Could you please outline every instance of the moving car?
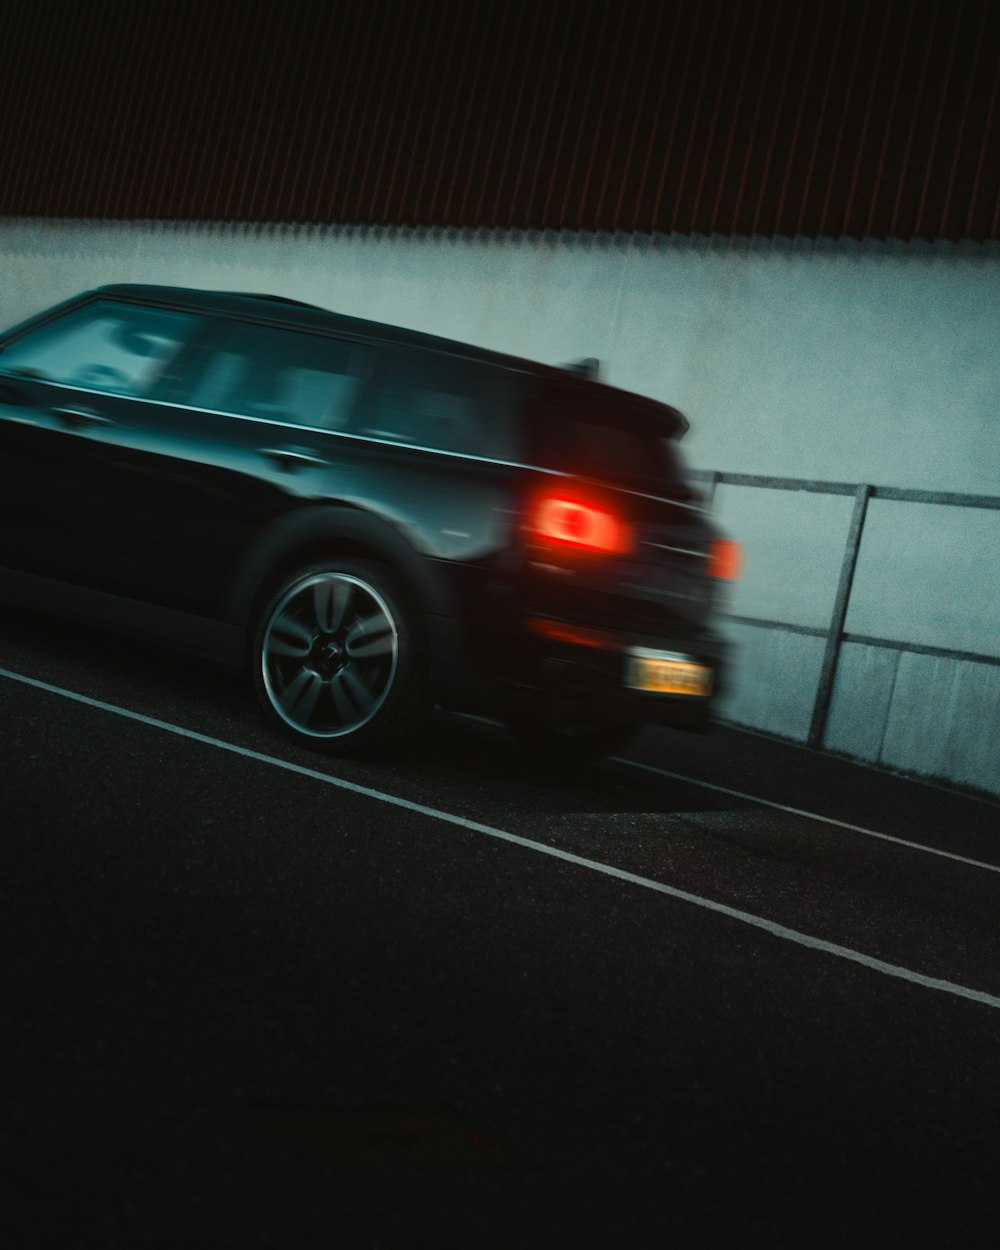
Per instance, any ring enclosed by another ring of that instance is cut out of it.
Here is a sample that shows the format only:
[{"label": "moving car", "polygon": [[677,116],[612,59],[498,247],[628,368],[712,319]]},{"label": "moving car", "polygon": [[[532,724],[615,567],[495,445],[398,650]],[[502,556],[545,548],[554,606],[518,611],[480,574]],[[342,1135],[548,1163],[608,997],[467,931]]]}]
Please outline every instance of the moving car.
[{"label": "moving car", "polygon": [[272,296],[139,285],[113,285],[82,293],[0,335],[0,599],[165,642],[246,668],[266,716],[300,743],[337,752],[405,746],[432,704],[500,717],[529,748],[569,760],[614,751],[636,726],[649,722],[702,731],[723,681],[723,646],[711,623],[718,590],[732,570],[733,545],[718,533],[685,476],[677,446],[688,422],[671,407],[604,385],[591,377]]}]

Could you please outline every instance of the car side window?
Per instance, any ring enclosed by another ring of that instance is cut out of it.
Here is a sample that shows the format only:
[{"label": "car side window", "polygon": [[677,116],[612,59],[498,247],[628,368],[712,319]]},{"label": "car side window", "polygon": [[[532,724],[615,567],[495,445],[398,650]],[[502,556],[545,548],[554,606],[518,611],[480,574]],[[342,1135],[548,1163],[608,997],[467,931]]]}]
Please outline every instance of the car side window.
[{"label": "car side window", "polygon": [[509,403],[503,402],[507,389],[500,371],[444,352],[403,352],[392,364],[355,432],[365,436],[408,445],[492,459],[513,459],[513,437]]},{"label": "car side window", "polygon": [[143,396],[149,393],[170,362],[174,359],[201,319],[197,316],[163,309],[95,299],[31,330],[6,345],[0,356],[0,371],[73,386],[128,396]]},{"label": "car side window", "polygon": [[174,398],[196,408],[332,430],[346,428],[362,388],[372,373],[375,352],[366,346],[320,334],[240,322],[227,322],[217,327],[211,346],[203,357],[196,373]]}]

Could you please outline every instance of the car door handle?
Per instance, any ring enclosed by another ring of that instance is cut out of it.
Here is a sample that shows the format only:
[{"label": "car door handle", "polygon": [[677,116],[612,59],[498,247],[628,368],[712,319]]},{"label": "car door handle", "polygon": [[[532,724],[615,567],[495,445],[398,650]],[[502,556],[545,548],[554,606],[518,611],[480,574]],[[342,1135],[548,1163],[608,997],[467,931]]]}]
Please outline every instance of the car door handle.
[{"label": "car door handle", "polygon": [[283,467],[290,469],[303,466],[326,467],[329,462],[322,458],[309,453],[290,448],[260,448],[260,454],[276,462]]},{"label": "car door handle", "polygon": [[76,407],[55,407],[50,410],[53,415],[62,417],[74,425],[85,425],[100,426],[113,424],[111,419],[91,409]]}]

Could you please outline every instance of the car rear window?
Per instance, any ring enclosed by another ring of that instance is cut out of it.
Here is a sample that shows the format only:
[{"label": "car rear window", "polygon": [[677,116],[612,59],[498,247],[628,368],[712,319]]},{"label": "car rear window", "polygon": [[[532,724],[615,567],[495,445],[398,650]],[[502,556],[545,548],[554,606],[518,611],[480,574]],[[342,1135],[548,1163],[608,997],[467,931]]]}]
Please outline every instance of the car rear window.
[{"label": "car rear window", "polygon": [[564,388],[548,388],[538,396],[530,423],[528,443],[532,462],[543,467],[654,494],[686,494],[689,490],[675,439],[669,436],[668,414],[659,421],[654,412],[607,397],[603,392],[584,387],[568,386]]}]

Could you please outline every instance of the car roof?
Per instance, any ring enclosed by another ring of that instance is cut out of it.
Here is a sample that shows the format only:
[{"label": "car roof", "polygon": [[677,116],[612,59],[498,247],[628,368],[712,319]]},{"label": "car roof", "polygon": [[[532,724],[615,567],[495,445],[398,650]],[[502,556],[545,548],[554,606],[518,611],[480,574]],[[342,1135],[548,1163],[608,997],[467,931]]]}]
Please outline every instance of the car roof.
[{"label": "car roof", "polygon": [[449,339],[336,312],[283,296],[250,292],[194,289],[168,286],[133,284],[111,284],[99,288],[95,293],[147,303],[154,303],[224,314],[250,315],[279,325],[308,329],[320,329],[442,351],[468,358],[515,367],[519,365],[530,371],[547,367]]},{"label": "car roof", "polygon": [[225,315],[251,316],[278,325],[332,332],[445,353],[461,358],[528,374],[568,388],[586,388],[590,398],[600,396],[609,406],[617,404],[642,409],[665,426],[664,432],[679,437],[689,428],[686,418],[674,408],[655,400],[616,388],[568,369],[486,349],[457,340],[335,312],[298,300],[274,294],[199,289],[149,284],[108,284],[89,292],[147,304],[155,304]]}]

